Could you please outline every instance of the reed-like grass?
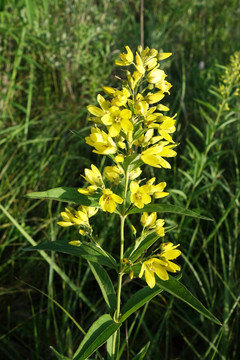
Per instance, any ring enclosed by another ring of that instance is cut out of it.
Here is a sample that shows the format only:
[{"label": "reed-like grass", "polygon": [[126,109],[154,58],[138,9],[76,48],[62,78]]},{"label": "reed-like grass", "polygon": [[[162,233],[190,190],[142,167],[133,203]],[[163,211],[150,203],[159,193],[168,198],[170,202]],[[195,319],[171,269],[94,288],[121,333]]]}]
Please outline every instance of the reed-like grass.
[{"label": "reed-like grass", "polygon": [[[73,232],[59,229],[56,223],[64,205],[29,200],[24,196],[30,191],[39,191],[59,186],[80,186],[83,167],[90,166],[93,156],[82,140],[88,130],[86,105],[93,102],[102,85],[109,85],[109,75],[114,86],[114,56],[127,44],[135,49],[140,42],[140,2],[133,1],[31,1],[4,1],[0,10],[1,73],[0,184],[0,229],[1,233],[0,298],[1,316],[0,353],[2,358],[18,360],[33,359],[43,360],[54,358],[50,344],[70,358],[82,336],[79,327],[86,331],[92,322],[104,309],[91,272],[86,263],[61,254],[25,253],[22,249],[28,245],[47,240],[71,238]],[[159,1],[144,3],[144,30],[145,44],[174,54],[172,62],[168,62],[168,80],[175,85],[166,103],[171,102],[173,111],[178,113],[179,156],[173,165],[175,175],[167,180],[172,203],[192,209],[212,218],[212,223],[170,216],[166,223],[178,226],[167,239],[180,242],[183,251],[182,264],[182,281],[223,323],[222,328],[210,323],[164,293],[131,317],[125,328],[126,340],[121,350],[122,359],[132,359],[144,346],[148,347],[146,359],[238,359],[240,354],[239,341],[239,195],[240,188],[239,171],[240,148],[239,143],[239,97],[234,95],[237,85],[224,68],[215,67],[218,63],[229,67],[229,58],[239,47],[239,1]],[[100,215],[94,225],[98,230],[100,238],[110,248],[114,248],[117,237],[114,220],[108,223]],[[141,286],[135,278],[130,285],[123,288],[125,299],[131,295],[131,288]],[[229,93],[221,92],[222,77],[228,79]],[[77,130],[80,137],[70,131]],[[163,173],[155,172],[156,178]]]}]

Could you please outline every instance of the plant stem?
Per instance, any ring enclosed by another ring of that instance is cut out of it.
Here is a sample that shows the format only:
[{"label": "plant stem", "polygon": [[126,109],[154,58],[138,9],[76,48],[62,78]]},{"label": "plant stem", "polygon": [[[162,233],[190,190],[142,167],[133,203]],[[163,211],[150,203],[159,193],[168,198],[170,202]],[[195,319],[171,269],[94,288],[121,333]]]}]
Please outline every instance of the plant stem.
[{"label": "plant stem", "polygon": [[[124,227],[126,216],[127,215],[121,215],[120,217],[121,221],[120,228],[120,249],[119,270],[118,276],[117,297],[117,302],[116,311],[114,316],[114,320],[118,323],[120,316],[121,300],[122,278],[124,273],[123,272],[124,263],[123,265],[124,247]],[[118,331],[117,331],[113,334],[112,345],[112,360],[114,360],[116,357],[118,351],[117,346],[117,339]],[[124,198],[124,210],[125,212],[127,194],[129,179],[129,173],[130,172],[126,171],[125,176]]]}]

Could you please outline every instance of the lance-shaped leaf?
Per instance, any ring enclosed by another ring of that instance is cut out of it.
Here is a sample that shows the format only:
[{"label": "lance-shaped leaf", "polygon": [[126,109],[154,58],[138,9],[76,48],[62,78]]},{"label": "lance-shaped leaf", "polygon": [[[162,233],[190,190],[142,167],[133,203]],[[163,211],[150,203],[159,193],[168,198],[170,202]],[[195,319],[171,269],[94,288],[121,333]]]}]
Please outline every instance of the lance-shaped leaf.
[{"label": "lance-shaped leaf", "polygon": [[53,351],[56,356],[58,360],[71,360],[71,359],[65,356],[64,356],[57,351],[54,347],[50,346],[51,350]]},{"label": "lance-shaped leaf", "polygon": [[170,276],[168,281],[164,281],[158,278],[156,280],[157,286],[173,295],[181,300],[186,303],[198,312],[215,323],[219,325],[221,325],[221,323],[210,311],[206,309],[202,303],[196,298],[193,295],[183,284],[174,278]]},{"label": "lance-shaped leaf", "polygon": [[[180,282],[175,278],[169,276],[169,280],[165,281],[161,280],[156,276],[156,285],[153,289],[146,287],[140,290],[131,297],[127,302],[122,309],[122,315],[120,319],[121,322],[125,321],[128,317],[147,302],[164,290],[186,303],[198,312],[215,323],[221,326],[221,322],[208,310],[204,306],[199,300],[195,298],[187,288]],[[135,273],[138,277],[139,271],[139,265],[135,266],[137,267],[133,267]]]},{"label": "lance-shaped leaf", "polygon": [[124,322],[129,316],[135,312],[147,302],[163,291],[164,290],[156,286],[153,290],[149,287],[144,287],[144,288],[136,292],[127,302],[123,307],[121,311],[122,317],[121,315],[120,322]]},{"label": "lance-shaped leaf", "polygon": [[98,283],[103,295],[105,301],[109,311],[112,316],[113,316],[115,309],[116,311],[117,304],[117,300],[115,291],[111,280],[108,274],[103,268],[101,265],[88,261],[89,266],[94,276]]},{"label": "lance-shaped leaf", "polygon": [[142,253],[155,243],[159,238],[160,237],[156,235],[155,231],[154,231],[143,239],[142,241],[139,241],[139,245],[137,242],[135,246],[135,247],[131,253],[128,258],[129,258],[130,261],[135,262],[142,254]]},{"label": "lance-shaped leaf", "polygon": [[79,246],[70,245],[67,240],[59,240],[51,242],[45,242],[33,247],[26,248],[23,250],[48,250],[60,252],[81,257],[92,262],[104,265],[111,268],[117,269],[117,264],[115,260],[111,255],[101,248],[101,246],[93,243],[85,242],[87,241],[81,242]]},{"label": "lance-shaped leaf", "polygon": [[150,340],[138,353],[132,360],[143,360],[147,354],[149,346],[150,346]]},{"label": "lance-shaped leaf", "polygon": [[135,207],[131,209],[126,213],[129,214],[133,214],[147,212],[164,212],[175,213],[184,216],[188,216],[206,220],[213,220],[209,218],[201,215],[193,211],[177,206],[169,204],[147,204],[149,205],[145,205],[142,209]]},{"label": "lance-shaped leaf", "polygon": [[29,193],[26,195],[30,198],[41,199],[45,199],[58,200],[56,201],[75,203],[75,204],[89,206],[96,207],[100,207],[99,202],[99,196],[86,196],[79,193],[77,188],[67,187],[57,187],[59,188],[55,188],[40,192],[35,192]]},{"label": "lance-shaped leaf", "polygon": [[103,315],[94,322],[83,339],[73,357],[73,360],[83,360],[88,359],[88,357],[102,345],[106,342],[111,335],[120,328],[121,324],[120,322],[118,323],[114,322],[109,314]]}]

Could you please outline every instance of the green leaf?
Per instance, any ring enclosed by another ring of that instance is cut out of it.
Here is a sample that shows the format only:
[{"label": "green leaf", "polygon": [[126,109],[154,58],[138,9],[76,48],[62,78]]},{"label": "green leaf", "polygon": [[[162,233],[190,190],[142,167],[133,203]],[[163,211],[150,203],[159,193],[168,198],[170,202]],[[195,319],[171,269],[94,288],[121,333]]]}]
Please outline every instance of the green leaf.
[{"label": "green leaf", "polygon": [[150,205],[146,205],[141,209],[140,209],[136,207],[128,211],[127,214],[133,214],[147,212],[164,212],[175,213],[180,215],[193,217],[206,220],[211,220],[212,222],[212,219],[208,218],[190,210],[178,206],[167,204],[148,204]]},{"label": "green leaf", "polygon": [[34,17],[34,9],[35,5],[34,7],[35,1],[33,0],[25,0],[26,8],[26,12],[29,24],[31,28],[33,27]]},{"label": "green leaf", "polygon": [[96,263],[92,263],[88,260],[89,267],[90,267],[93,274],[98,283],[109,311],[112,316],[113,316],[115,309],[116,311],[117,304],[117,300],[114,288],[111,280],[107,273],[102,267],[102,266]]},{"label": "green leaf", "polygon": [[123,307],[121,311],[121,317],[119,320],[120,322],[124,322],[129,316],[135,312],[147,302],[163,291],[163,289],[156,287],[153,289],[147,286],[140,290],[135,293],[134,294],[127,302]]},{"label": "green leaf", "polygon": [[128,168],[129,171],[136,169],[135,168],[139,166],[143,163],[141,159],[139,153],[138,155],[134,154],[135,155],[131,155],[127,156],[123,163],[123,167],[126,172]]},{"label": "green leaf", "polygon": [[82,205],[96,207],[100,207],[99,202],[98,196],[92,197],[83,195],[78,192],[77,188],[67,187],[59,187],[40,192],[35,192],[29,193],[28,192],[27,197],[37,199],[45,199],[58,200],[56,201],[75,203],[79,205]]},{"label": "green leaf", "polygon": [[109,314],[103,315],[94,322],[83,339],[79,347],[74,355],[73,360],[83,360],[87,359],[90,355],[106,342],[109,337],[121,327],[121,323],[117,323],[113,321],[113,320]]},{"label": "green leaf", "polygon": [[218,110],[218,109],[211,104],[207,102],[201,101],[203,100],[195,99],[195,101],[196,101],[200,104],[204,106],[212,111],[216,114],[217,114]]},{"label": "green leaf", "polygon": [[[140,290],[133,295],[127,302],[122,309],[122,315],[120,319],[121,322],[125,321],[128,317],[142,306],[164,290],[186,303],[201,314],[215,323],[221,325],[220,321],[208,310],[204,307],[202,303],[192,295],[190,291],[180,282],[178,281],[179,277],[177,278],[169,277],[169,280],[165,281],[161,280],[156,276],[156,285],[152,290],[150,287],[146,287]],[[139,266],[136,266],[135,273],[138,277],[139,270]]]},{"label": "green leaf", "polygon": [[132,358],[132,360],[143,360],[147,353],[148,349],[150,345],[150,340],[138,353],[137,355]]},{"label": "green leaf", "polygon": [[130,259],[133,263],[134,262],[141,256],[143,252],[155,243],[159,238],[160,237],[156,235],[155,231],[154,231],[143,239],[144,240],[140,240],[138,244],[135,245],[135,247],[129,256],[129,261]]},{"label": "green leaf", "polygon": [[[196,298],[192,295],[190,291],[180,282],[177,279],[170,276],[169,280],[165,281],[161,280],[157,277],[156,278],[156,283],[161,289],[166,291],[173,295],[181,300],[186,303],[202,315],[219,325],[221,325],[221,323],[210,311],[206,309],[202,303]],[[155,285],[155,287],[153,290],[157,287]]]},{"label": "green leaf", "polygon": [[57,240],[57,241],[41,243],[36,246],[23,249],[25,250],[47,250],[60,252],[81,257],[87,260],[110,267],[111,268],[117,269],[117,264],[114,258],[100,247],[93,243],[90,243],[85,241],[80,243],[80,246],[71,245],[65,240]]},{"label": "green leaf", "polygon": [[72,360],[67,357],[62,355],[58,352],[56,352],[58,351],[53,348],[55,347],[50,346],[51,350],[53,351],[56,356],[58,360]]}]

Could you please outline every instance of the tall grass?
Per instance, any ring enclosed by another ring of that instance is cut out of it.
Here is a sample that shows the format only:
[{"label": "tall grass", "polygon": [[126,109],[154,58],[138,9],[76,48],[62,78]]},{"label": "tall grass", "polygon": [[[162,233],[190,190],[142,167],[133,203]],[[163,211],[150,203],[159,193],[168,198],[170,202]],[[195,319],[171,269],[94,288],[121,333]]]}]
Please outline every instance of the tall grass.
[{"label": "tall grass", "polygon": [[[80,175],[83,168],[90,165],[92,155],[82,142],[88,127],[86,105],[94,102],[95,96],[110,76],[114,87],[114,57],[127,43],[134,49],[140,42],[140,2],[130,1],[37,1],[3,1],[0,16],[1,64],[0,197],[1,260],[0,271],[0,294],[1,314],[0,355],[6,359],[53,359],[49,344],[70,357],[79,342],[80,332],[70,316],[86,331],[99,312],[104,310],[89,269],[85,263],[61,254],[27,253],[21,250],[29,243],[72,237],[71,231],[63,233],[56,224],[57,217],[62,208],[54,202],[30,201],[24,195],[29,191],[38,191],[63,185],[80,186]],[[239,47],[239,5],[237,1],[156,1],[144,3],[144,44],[175,53],[172,62],[168,62],[168,80],[174,83],[173,94],[165,101],[173,103],[172,111],[178,113],[179,155],[173,166],[175,175],[168,180],[172,203],[199,211],[215,220],[210,223],[183,218],[170,218],[167,223],[177,225],[172,240],[180,242],[183,250],[182,267],[183,281],[189,288],[224,323],[221,328],[207,322],[164,293],[149,306],[145,306],[126,326],[127,340],[122,349],[122,359],[131,358],[147,343],[148,351],[147,359],[157,358],[166,359],[237,359],[239,355],[239,187],[239,96],[234,95],[237,86],[236,79],[231,78],[231,64],[227,68],[215,66],[229,64],[229,58]],[[114,220],[102,226],[103,219],[99,218],[95,225],[99,230],[101,240],[113,249],[116,236]],[[131,288],[125,286],[125,298],[131,296]],[[223,92],[222,85],[228,86],[229,92]],[[132,286],[139,286],[138,280],[134,280]],[[76,136],[71,130],[77,130],[80,136]]]}]

